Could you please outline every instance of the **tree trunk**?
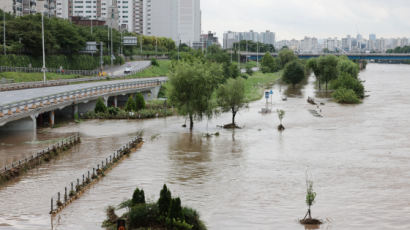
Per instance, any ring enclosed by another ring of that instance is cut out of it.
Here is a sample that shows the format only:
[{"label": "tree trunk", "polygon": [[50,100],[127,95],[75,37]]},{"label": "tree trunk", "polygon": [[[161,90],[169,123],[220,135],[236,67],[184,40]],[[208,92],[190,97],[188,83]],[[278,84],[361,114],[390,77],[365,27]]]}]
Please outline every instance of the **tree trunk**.
[{"label": "tree trunk", "polygon": [[193,122],[193,118],[192,114],[189,114],[190,124],[190,130],[194,129],[193,128],[194,123]]},{"label": "tree trunk", "polygon": [[236,111],[235,112],[233,108],[232,111],[232,123],[234,127],[235,125],[235,117],[237,112]]}]

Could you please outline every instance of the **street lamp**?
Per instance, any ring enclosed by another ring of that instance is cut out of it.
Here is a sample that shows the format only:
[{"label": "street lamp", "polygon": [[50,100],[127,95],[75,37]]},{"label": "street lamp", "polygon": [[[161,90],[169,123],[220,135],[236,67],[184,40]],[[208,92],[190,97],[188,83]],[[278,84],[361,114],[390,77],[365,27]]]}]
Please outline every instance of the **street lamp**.
[{"label": "street lamp", "polygon": [[44,12],[41,13],[42,27],[42,49],[43,61],[43,65],[42,69],[43,73],[43,82],[46,83],[46,74],[45,57],[45,49],[44,28]]},{"label": "street lamp", "polygon": [[3,43],[4,55],[6,55],[6,27],[5,16],[5,12],[3,9]]}]

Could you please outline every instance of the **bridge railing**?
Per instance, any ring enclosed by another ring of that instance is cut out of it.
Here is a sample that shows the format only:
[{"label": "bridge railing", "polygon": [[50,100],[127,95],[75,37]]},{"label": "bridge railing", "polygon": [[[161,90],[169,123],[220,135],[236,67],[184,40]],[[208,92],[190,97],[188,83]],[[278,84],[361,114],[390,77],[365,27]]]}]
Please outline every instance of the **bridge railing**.
[{"label": "bridge railing", "polygon": [[161,84],[167,80],[153,79],[142,80],[129,82],[113,83],[105,85],[91,87],[73,90],[50,95],[33,98],[31,99],[14,102],[8,104],[0,105],[0,118],[5,117],[16,115],[23,112],[27,112],[31,110],[44,107],[50,105],[57,105],[62,103],[71,101],[74,102],[79,99],[84,98],[98,96],[102,96],[108,93],[126,91],[131,89],[142,88],[152,86],[157,86]]}]

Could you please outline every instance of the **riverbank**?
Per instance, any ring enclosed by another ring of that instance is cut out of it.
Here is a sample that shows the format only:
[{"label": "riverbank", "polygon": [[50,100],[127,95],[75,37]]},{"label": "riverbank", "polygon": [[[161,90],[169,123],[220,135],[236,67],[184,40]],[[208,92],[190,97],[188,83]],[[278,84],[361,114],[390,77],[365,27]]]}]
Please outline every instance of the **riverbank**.
[{"label": "riverbank", "polygon": [[245,97],[248,102],[259,100],[263,95],[263,91],[273,85],[281,76],[281,72],[271,73],[254,72],[252,76],[247,75],[248,77],[245,82]]}]

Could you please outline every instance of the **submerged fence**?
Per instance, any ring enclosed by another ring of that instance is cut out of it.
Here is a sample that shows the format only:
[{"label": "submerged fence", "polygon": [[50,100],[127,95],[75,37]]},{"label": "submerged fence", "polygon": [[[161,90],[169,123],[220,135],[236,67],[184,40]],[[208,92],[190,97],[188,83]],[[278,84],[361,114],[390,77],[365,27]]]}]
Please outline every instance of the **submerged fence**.
[{"label": "submerged fence", "polygon": [[80,136],[77,132],[77,134],[71,136],[67,138],[65,138],[58,142],[42,150],[37,152],[32,155],[21,160],[15,161],[8,165],[6,165],[0,169],[0,184],[1,184],[19,176],[23,173],[30,169],[34,168],[39,165],[50,160],[61,152],[67,150],[76,144],[80,142]]},{"label": "submerged fence", "polygon": [[101,160],[101,162],[97,162],[96,167],[93,168],[85,173],[79,178],[67,184],[64,188],[64,192],[61,193],[59,192],[51,197],[51,203],[50,214],[54,215],[59,212],[72,202],[81,196],[84,191],[89,188],[89,186],[97,181],[102,177],[105,176],[105,172],[110,169],[114,166],[122,159],[130,153],[132,149],[136,148],[144,140],[140,137],[134,138],[118,150]]}]

